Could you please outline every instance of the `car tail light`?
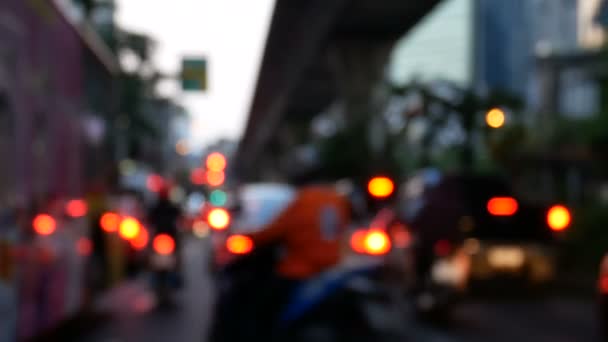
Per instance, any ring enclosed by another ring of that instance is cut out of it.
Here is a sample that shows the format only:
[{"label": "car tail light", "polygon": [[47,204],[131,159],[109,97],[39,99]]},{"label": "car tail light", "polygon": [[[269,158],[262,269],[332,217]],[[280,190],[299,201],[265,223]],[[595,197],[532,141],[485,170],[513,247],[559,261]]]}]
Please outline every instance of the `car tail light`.
[{"label": "car tail light", "polygon": [[443,239],[437,241],[434,246],[434,252],[437,256],[442,257],[444,257],[450,254],[452,250],[452,244],[447,240]]},{"label": "car tail light", "polygon": [[149,239],[149,235],[146,229],[142,227],[139,231],[136,237],[129,241],[131,245],[134,249],[138,250],[142,250],[147,246]]},{"label": "car tail light", "polygon": [[156,253],[162,255],[169,255],[174,252],[175,248],[175,243],[174,239],[170,236],[166,234],[159,234],[154,238],[153,243],[153,248]]},{"label": "car tail light", "polygon": [[550,228],[555,231],[561,231],[565,229],[570,225],[571,221],[571,215],[569,210],[564,206],[560,205],[556,205],[551,207],[547,214],[547,222]]},{"label": "car tail light", "polygon": [[601,294],[608,294],[608,275],[603,275],[602,277],[601,275],[598,281],[598,289]]},{"label": "car tail light", "polygon": [[229,226],[230,222],[230,216],[228,212],[224,209],[216,208],[211,210],[207,216],[207,220],[209,224],[213,229],[218,230],[224,230]]},{"label": "car tail light", "polygon": [[127,240],[131,240],[136,238],[142,228],[140,222],[136,219],[132,217],[126,217],[120,222],[119,227],[119,234],[123,239]]},{"label": "car tail light", "polygon": [[226,241],[226,247],[228,251],[234,254],[241,255],[248,254],[253,250],[254,244],[251,238],[243,235],[234,235],[229,237]]},{"label": "car tail light", "polygon": [[368,190],[369,194],[376,198],[385,198],[390,196],[394,191],[394,182],[390,178],[386,177],[374,177],[369,181],[368,186]]},{"label": "car tail light", "polygon": [[494,197],[488,201],[487,205],[487,209],[490,214],[496,216],[512,216],[517,212],[518,208],[518,202],[514,198],[510,197]]},{"label": "car tail light", "polygon": [[388,236],[384,231],[378,230],[371,230],[367,232],[363,241],[363,245],[365,253],[372,255],[383,255],[389,252],[391,246],[391,242]]},{"label": "car tail light", "polygon": [[82,217],[86,215],[88,211],[88,207],[86,201],[85,201],[81,199],[74,199],[67,202],[65,210],[67,215],[73,218],[77,218]]},{"label": "car tail light", "polygon": [[351,247],[355,252],[360,253],[366,253],[365,246],[365,241],[367,234],[368,233],[364,230],[357,230],[352,234],[350,242]]},{"label": "car tail light", "polygon": [[51,235],[56,229],[56,220],[51,216],[47,214],[38,214],[34,219],[32,223],[34,230],[40,235]]},{"label": "car tail light", "polygon": [[107,212],[102,215],[100,219],[100,225],[103,230],[110,233],[110,232],[114,232],[118,230],[120,223],[120,217],[117,213]]}]

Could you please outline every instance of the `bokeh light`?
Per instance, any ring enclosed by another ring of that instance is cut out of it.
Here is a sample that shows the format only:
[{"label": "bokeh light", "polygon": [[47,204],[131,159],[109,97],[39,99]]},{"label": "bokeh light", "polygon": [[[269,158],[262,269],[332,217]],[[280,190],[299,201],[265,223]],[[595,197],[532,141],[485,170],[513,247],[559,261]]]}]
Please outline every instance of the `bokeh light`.
[{"label": "bokeh light", "polygon": [[149,239],[149,235],[147,230],[143,227],[141,227],[141,228],[136,236],[136,237],[129,241],[131,245],[134,249],[138,250],[142,250],[147,246]]},{"label": "bokeh light", "polygon": [[207,237],[209,234],[209,227],[205,221],[201,220],[195,220],[192,227],[193,233],[196,237],[201,238],[201,239]]},{"label": "bokeh light", "polygon": [[365,239],[368,233],[364,230],[357,230],[352,234],[350,242],[351,247],[355,252],[360,253],[364,253],[366,252],[365,245]]},{"label": "bokeh light", "polygon": [[518,202],[514,198],[508,197],[494,197],[489,200],[487,204],[487,209],[489,213],[495,216],[512,216],[517,212],[518,208]]},{"label": "bokeh light", "polygon": [[223,171],[207,171],[206,174],[206,179],[207,183],[211,186],[219,186],[223,184],[225,179],[225,175]]},{"label": "bokeh light", "polygon": [[217,189],[213,191],[212,191],[210,195],[209,199],[212,205],[217,206],[223,206],[226,204],[227,200],[227,196],[226,192],[218,189]]},{"label": "bokeh light", "polygon": [[165,181],[162,176],[161,176],[157,174],[152,174],[148,176],[146,181],[146,185],[149,191],[153,192],[157,192],[156,193],[161,191],[165,183]]},{"label": "bokeh light", "polygon": [[388,253],[391,247],[391,243],[389,238],[385,232],[380,230],[372,230],[366,234],[365,241],[364,239],[365,252],[371,255],[382,255]]},{"label": "bokeh light", "polygon": [[504,111],[498,108],[494,108],[487,112],[486,117],[486,122],[489,127],[494,128],[499,128],[503,126],[505,122],[505,115]]},{"label": "bokeh light", "polygon": [[230,222],[230,216],[228,212],[224,209],[219,208],[215,208],[210,211],[207,217],[208,224],[214,229],[219,230],[224,230],[229,226]]},{"label": "bokeh light", "polygon": [[155,252],[161,255],[168,255],[172,253],[175,249],[175,243],[172,237],[166,234],[159,234],[154,238],[153,243],[153,247]]},{"label": "bokeh light", "polygon": [[228,238],[226,242],[226,246],[229,252],[240,255],[246,254],[252,251],[254,245],[252,239],[246,236],[242,235],[233,235]]},{"label": "bokeh light", "polygon": [[175,146],[176,153],[179,155],[184,156],[188,155],[190,152],[190,147],[187,141],[182,139],[177,142]]},{"label": "bokeh light", "polygon": [[127,240],[134,239],[139,233],[141,229],[141,225],[138,220],[132,217],[126,217],[120,222],[119,229],[119,233],[121,237]]},{"label": "bokeh light", "polygon": [[226,167],[227,162],[225,156],[220,153],[216,152],[214,152],[209,155],[206,160],[206,165],[208,170],[217,172],[224,171]]},{"label": "bokeh light", "polygon": [[378,198],[384,198],[389,196],[393,193],[394,189],[394,184],[392,180],[386,177],[373,177],[368,184],[368,190],[371,195]]},{"label": "bokeh light", "polygon": [[56,223],[55,219],[51,216],[47,214],[39,214],[34,218],[33,223],[33,227],[36,232],[41,235],[51,235],[56,229]]},{"label": "bokeh light", "polygon": [[77,218],[82,217],[86,215],[88,211],[88,208],[87,204],[84,200],[80,199],[74,199],[67,202],[65,210],[67,215],[73,218]]},{"label": "bokeh light", "polygon": [[569,210],[565,206],[557,205],[552,207],[549,211],[547,215],[547,222],[550,228],[555,231],[561,231],[565,229],[570,225],[571,221],[571,215]]},{"label": "bokeh light", "polygon": [[118,230],[120,223],[120,217],[117,213],[107,212],[102,215],[100,219],[100,225],[104,231],[109,232],[107,233],[115,232]]},{"label": "bokeh light", "polygon": [[204,185],[206,181],[206,173],[204,169],[200,168],[196,168],[191,171],[190,180],[192,184],[199,185]]}]

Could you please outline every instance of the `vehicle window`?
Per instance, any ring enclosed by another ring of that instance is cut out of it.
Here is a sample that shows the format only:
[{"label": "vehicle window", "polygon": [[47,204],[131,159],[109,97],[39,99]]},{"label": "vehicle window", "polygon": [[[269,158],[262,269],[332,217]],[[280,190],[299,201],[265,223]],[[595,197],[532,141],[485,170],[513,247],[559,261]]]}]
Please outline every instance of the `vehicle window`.
[{"label": "vehicle window", "polygon": [[241,214],[239,220],[244,229],[255,230],[269,223],[285,209],[293,200],[295,196],[295,192],[291,189],[287,187],[275,188],[256,188],[245,189],[241,194]]}]

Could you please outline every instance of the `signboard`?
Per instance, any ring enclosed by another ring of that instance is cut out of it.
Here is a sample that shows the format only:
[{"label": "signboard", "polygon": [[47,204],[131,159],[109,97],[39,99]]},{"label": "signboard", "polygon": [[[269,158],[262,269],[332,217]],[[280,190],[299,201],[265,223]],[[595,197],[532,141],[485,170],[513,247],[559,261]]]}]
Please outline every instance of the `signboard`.
[{"label": "signboard", "polygon": [[182,89],[186,91],[205,91],[207,88],[207,62],[205,58],[184,58],[182,61],[182,66],[181,77]]}]

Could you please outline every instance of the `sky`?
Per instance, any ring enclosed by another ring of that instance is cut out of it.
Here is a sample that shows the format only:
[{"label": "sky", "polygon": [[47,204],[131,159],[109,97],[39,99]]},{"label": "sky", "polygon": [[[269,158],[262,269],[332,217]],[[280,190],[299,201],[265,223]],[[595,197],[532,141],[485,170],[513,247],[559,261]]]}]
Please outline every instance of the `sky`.
[{"label": "sky", "polygon": [[208,64],[208,89],[205,93],[195,94],[180,92],[177,82],[165,82],[160,90],[163,95],[172,95],[185,106],[192,118],[191,141],[194,146],[201,147],[224,137],[237,139],[241,134],[245,125],[249,107],[255,84],[275,0],[118,0],[117,22],[125,28],[148,34],[156,39],[157,46],[153,60],[161,71],[178,74],[182,56],[205,56]]}]

